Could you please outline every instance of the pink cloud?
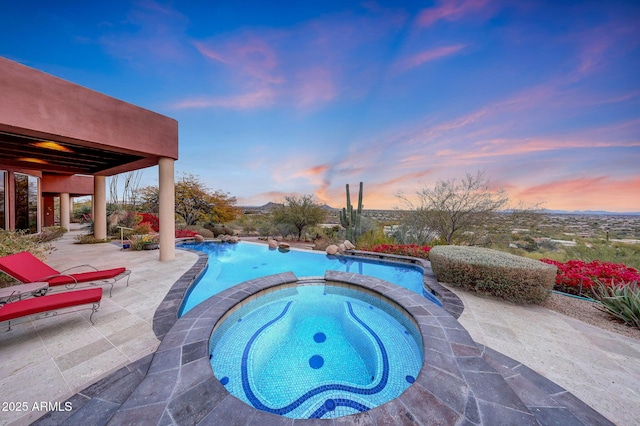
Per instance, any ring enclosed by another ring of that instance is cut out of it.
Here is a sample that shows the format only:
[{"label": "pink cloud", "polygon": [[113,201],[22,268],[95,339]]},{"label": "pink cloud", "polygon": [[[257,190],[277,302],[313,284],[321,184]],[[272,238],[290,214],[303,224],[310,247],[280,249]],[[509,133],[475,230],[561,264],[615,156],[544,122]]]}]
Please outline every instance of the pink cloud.
[{"label": "pink cloud", "polygon": [[236,78],[252,78],[261,85],[268,84],[278,84],[283,82],[283,78],[279,73],[279,54],[268,37],[245,33],[221,45],[217,43],[193,42],[196,49],[204,56],[231,67],[236,74]]},{"label": "pink cloud", "polygon": [[[254,28],[220,35],[210,39],[192,41],[193,45],[202,56],[208,60],[216,79],[227,83],[226,90],[235,90],[241,93],[269,89],[274,92],[279,103],[305,109],[320,107],[340,98],[366,96],[377,72],[371,69],[383,66],[358,53],[363,49],[367,50],[376,45],[379,39],[399,30],[406,20],[406,13],[369,6],[369,12],[363,16],[346,12],[324,16],[286,28]],[[221,106],[221,103],[193,102],[181,102],[194,107]]]},{"label": "pink cloud", "polygon": [[396,187],[399,183],[411,182],[415,183],[415,181],[423,178],[433,173],[433,169],[427,169],[404,174],[385,181],[380,183],[376,184],[376,187],[380,189],[385,188],[392,187]]},{"label": "pink cloud", "polygon": [[324,164],[315,166],[305,169],[293,174],[293,177],[306,177],[313,178],[324,175],[330,167],[328,164]]},{"label": "pink cloud", "polygon": [[[624,179],[615,179],[605,175],[602,176],[573,178],[549,182],[544,184],[531,186],[523,189],[516,195],[524,200],[534,202],[544,201],[547,208],[574,210],[603,209],[611,211],[640,211],[640,200],[637,196],[634,203],[632,194],[637,194],[640,187],[640,176],[635,176]],[[602,203],[606,199],[606,205]]]},{"label": "pink cloud", "polygon": [[440,20],[454,21],[476,13],[484,9],[488,5],[488,0],[440,0],[436,7],[425,9],[421,11],[417,18],[417,24],[422,27],[428,27]]},{"label": "pink cloud", "polygon": [[594,27],[586,31],[571,35],[570,40],[578,42],[577,65],[573,74],[568,77],[573,80],[584,78],[584,76],[604,70],[618,59],[627,55],[637,49],[640,42],[640,28],[635,20],[626,18],[610,18],[606,24]]},{"label": "pink cloud", "polygon": [[224,63],[230,62],[220,53],[215,51],[211,48],[205,44],[200,42],[194,42],[194,45],[199,52],[204,56],[210,59]]},{"label": "pink cloud", "polygon": [[410,56],[406,58],[399,60],[394,67],[399,71],[403,72],[421,65],[444,57],[453,55],[457,53],[465,47],[465,45],[453,45],[449,46],[445,46],[433,49],[426,50]]},{"label": "pink cloud", "polygon": [[183,62],[188,60],[185,47],[189,45],[184,33],[188,23],[188,18],[174,9],[149,0],[135,2],[135,7],[127,15],[127,24],[131,24],[137,27],[136,31],[117,35],[108,35],[101,37],[99,41],[110,54],[131,61],[137,65],[144,64],[150,60],[154,63],[158,61],[178,61]]},{"label": "pink cloud", "polygon": [[564,149],[589,149],[621,147],[640,147],[640,141],[633,141],[625,142],[582,139],[571,136],[567,138],[534,138],[528,139],[506,138],[477,142],[473,150],[466,149],[458,151],[454,150],[442,150],[437,152],[437,156],[457,157],[459,159],[477,159],[491,157],[523,155],[532,154],[538,152],[545,152]]},{"label": "pink cloud", "polygon": [[338,90],[334,81],[334,76],[331,70],[325,67],[319,67],[303,70],[298,74],[296,87],[292,94],[296,104],[302,107],[307,107],[328,102],[338,96]]},{"label": "pink cloud", "polygon": [[215,107],[238,110],[242,110],[266,107],[273,105],[276,101],[277,95],[273,90],[266,88],[264,89],[245,94],[222,97],[198,97],[175,102],[169,106],[175,109],[187,109],[210,108]]}]

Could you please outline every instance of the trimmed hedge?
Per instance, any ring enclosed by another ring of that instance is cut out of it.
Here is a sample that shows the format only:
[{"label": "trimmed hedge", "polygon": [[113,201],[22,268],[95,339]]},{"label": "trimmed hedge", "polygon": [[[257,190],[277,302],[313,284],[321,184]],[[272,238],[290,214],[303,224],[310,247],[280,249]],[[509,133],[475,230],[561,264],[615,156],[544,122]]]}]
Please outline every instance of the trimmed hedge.
[{"label": "trimmed hedge", "polygon": [[433,271],[439,281],[451,284],[465,289],[496,296],[515,303],[540,303],[548,297],[554,286],[557,272],[557,267],[534,260],[494,250],[477,247],[457,246],[437,246],[432,248],[429,255]]}]

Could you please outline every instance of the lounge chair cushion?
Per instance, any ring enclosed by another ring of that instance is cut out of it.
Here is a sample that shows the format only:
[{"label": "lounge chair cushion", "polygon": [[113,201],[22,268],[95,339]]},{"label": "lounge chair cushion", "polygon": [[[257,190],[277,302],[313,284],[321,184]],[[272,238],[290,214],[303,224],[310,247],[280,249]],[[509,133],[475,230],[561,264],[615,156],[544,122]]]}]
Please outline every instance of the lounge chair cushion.
[{"label": "lounge chair cushion", "polygon": [[40,281],[43,277],[47,277],[60,274],[60,272],[50,267],[46,264],[38,259],[29,252],[18,253],[0,258],[0,270],[24,283]]},{"label": "lounge chair cushion", "polygon": [[0,322],[47,311],[65,308],[79,305],[99,302],[102,297],[102,287],[73,291],[31,298],[5,304],[0,307]]},{"label": "lounge chair cushion", "polygon": [[24,283],[42,281],[46,281],[51,286],[70,284],[77,282],[87,282],[113,278],[127,271],[125,267],[104,270],[76,273],[68,273],[62,276],[60,271],[55,270],[28,252],[22,252],[0,258],[0,270]]},{"label": "lounge chair cushion", "polygon": [[74,278],[79,282],[86,282],[112,278],[125,272],[127,268],[121,267],[123,268],[118,268],[80,273],[66,275],[62,275],[44,280],[51,286],[70,284],[75,283]]}]

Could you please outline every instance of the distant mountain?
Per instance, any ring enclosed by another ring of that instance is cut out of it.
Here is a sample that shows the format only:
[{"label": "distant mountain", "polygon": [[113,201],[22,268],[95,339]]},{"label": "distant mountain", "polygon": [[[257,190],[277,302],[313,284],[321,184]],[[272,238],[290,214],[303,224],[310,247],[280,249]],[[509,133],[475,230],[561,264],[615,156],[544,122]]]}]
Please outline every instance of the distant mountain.
[{"label": "distant mountain", "polygon": [[542,209],[542,213],[553,214],[563,214],[586,215],[600,215],[623,216],[635,216],[640,215],[640,212],[614,212],[595,210],[585,210],[581,211],[573,210],[575,211],[560,210],[556,210]]},{"label": "distant mountain", "polygon": [[257,207],[257,209],[262,210],[271,210],[278,207],[280,207],[284,204],[269,202],[263,206]]},{"label": "distant mountain", "polygon": [[336,210],[340,210],[340,209],[332,207],[326,204],[321,205],[322,208],[326,210],[332,211]]},{"label": "distant mountain", "polygon": [[[269,202],[261,206],[240,206],[240,208],[244,209],[248,209],[264,211],[269,211],[277,207],[281,207],[284,204],[280,203]],[[320,207],[326,210],[330,211],[341,210],[330,206],[326,204],[324,204],[320,206]]]}]

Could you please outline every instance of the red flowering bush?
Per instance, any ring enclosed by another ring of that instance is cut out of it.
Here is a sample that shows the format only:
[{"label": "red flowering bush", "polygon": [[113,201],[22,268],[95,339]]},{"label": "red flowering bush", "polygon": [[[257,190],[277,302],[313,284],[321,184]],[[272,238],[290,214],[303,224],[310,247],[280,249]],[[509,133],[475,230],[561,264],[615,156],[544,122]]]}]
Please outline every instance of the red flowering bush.
[{"label": "red flowering bush", "polygon": [[359,250],[383,253],[401,255],[428,259],[431,247],[414,244],[406,244],[402,245],[396,244],[381,244],[379,245],[360,247]]},{"label": "red flowering bush", "polygon": [[558,270],[556,281],[555,289],[563,292],[591,297],[593,296],[592,289],[599,281],[607,286],[622,286],[634,281],[640,281],[640,273],[634,268],[628,267],[623,263],[602,262],[597,260],[588,263],[580,260],[571,260],[564,263],[549,259],[541,259],[542,262],[557,266]]},{"label": "red flowering bush", "polygon": [[193,237],[198,233],[195,231],[184,229],[177,229],[175,232],[175,237],[178,238],[189,238]]},{"label": "red flowering bush", "polygon": [[149,213],[143,213],[138,215],[142,218],[141,219],[139,223],[141,225],[145,223],[149,223],[153,231],[158,232],[159,232],[159,219],[156,215]]}]

